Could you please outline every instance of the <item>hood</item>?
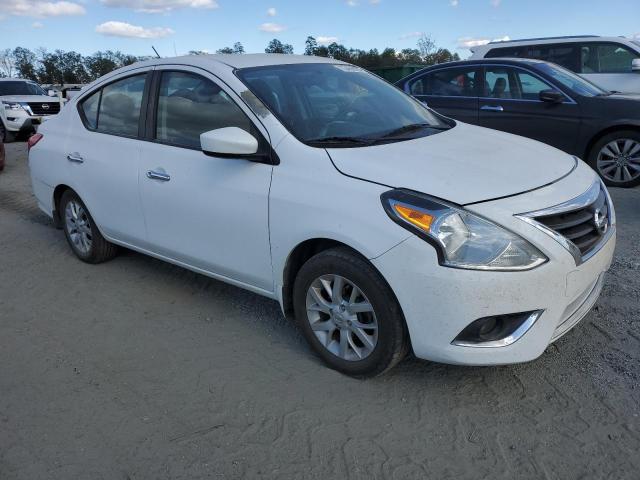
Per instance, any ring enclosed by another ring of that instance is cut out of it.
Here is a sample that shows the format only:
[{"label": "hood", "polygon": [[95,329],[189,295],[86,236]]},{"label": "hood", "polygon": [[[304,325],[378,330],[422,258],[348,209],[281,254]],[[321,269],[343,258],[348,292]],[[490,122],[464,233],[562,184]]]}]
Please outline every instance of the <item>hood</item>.
[{"label": "hood", "polygon": [[7,95],[5,96],[0,96],[0,100],[4,101],[15,102],[30,102],[53,103],[60,103],[59,99],[56,97],[37,95]]},{"label": "hood", "polygon": [[525,192],[552,183],[571,172],[576,163],[572,156],[542,143],[514,135],[458,122],[455,127],[447,131],[412,140],[375,146],[356,148],[335,148],[327,150],[336,168],[343,174],[397,188],[405,188],[431,195],[460,204],[467,204]]}]

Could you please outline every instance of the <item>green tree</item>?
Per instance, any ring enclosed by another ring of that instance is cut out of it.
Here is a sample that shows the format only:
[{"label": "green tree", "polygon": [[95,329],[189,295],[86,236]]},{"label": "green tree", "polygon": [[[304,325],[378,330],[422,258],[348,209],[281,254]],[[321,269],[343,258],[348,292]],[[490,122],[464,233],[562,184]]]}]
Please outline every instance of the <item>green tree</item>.
[{"label": "green tree", "polygon": [[293,46],[289,44],[284,44],[277,39],[273,39],[268,45],[266,49],[265,48],[265,53],[291,54],[293,54]]},{"label": "green tree", "polygon": [[351,56],[349,50],[343,45],[334,42],[327,47],[328,55],[331,58],[342,61],[349,62],[351,61]]},{"label": "green tree", "polygon": [[243,46],[240,42],[236,42],[233,46],[233,53],[236,54],[244,54],[245,52],[245,50]]},{"label": "green tree", "polygon": [[312,36],[308,36],[305,42],[305,48],[304,55],[316,55],[316,53],[318,49],[318,45],[316,39]]},{"label": "green tree", "polygon": [[22,47],[18,47],[14,49],[12,54],[16,70],[19,77],[35,81],[39,80],[38,79],[36,71],[36,55],[30,50]]}]

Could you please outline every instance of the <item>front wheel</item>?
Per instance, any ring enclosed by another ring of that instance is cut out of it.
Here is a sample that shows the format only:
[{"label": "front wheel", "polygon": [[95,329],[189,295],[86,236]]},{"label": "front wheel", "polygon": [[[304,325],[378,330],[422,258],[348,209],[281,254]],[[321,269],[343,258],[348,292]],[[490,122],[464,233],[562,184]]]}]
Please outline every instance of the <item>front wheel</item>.
[{"label": "front wheel", "polygon": [[297,321],[310,345],[330,367],[348,375],[366,377],[382,374],[403,359],[408,349],[408,337],[402,312],[393,292],[381,276],[369,262],[346,248],[335,248],[320,253],[308,260],[299,271],[294,284],[294,308]]},{"label": "front wheel", "polygon": [[100,233],[88,210],[77,194],[67,189],[62,196],[60,201],[59,210],[62,220],[64,233],[72,250],[79,259],[85,262],[94,264],[103,262],[109,260],[115,256],[117,252],[117,247],[113,244],[104,239]]},{"label": "front wheel", "polygon": [[617,131],[604,136],[592,147],[588,160],[590,166],[596,170],[608,186],[625,187],[631,187],[640,184],[640,132],[630,131]]}]

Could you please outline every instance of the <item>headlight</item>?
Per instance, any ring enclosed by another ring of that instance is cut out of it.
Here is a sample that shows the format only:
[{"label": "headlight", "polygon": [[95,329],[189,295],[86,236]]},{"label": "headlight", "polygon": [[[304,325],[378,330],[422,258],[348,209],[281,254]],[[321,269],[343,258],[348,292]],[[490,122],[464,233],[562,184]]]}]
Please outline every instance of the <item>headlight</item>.
[{"label": "headlight", "polygon": [[5,109],[16,110],[20,110],[23,108],[21,104],[20,103],[10,102],[4,102],[3,100],[2,104],[3,103]]},{"label": "headlight", "polygon": [[454,205],[423,195],[403,190],[393,190],[382,194],[381,199],[386,212],[395,222],[433,244],[438,250],[441,264],[452,267],[468,269],[506,271],[529,270],[545,262],[547,258],[535,247],[519,236],[491,222]]}]

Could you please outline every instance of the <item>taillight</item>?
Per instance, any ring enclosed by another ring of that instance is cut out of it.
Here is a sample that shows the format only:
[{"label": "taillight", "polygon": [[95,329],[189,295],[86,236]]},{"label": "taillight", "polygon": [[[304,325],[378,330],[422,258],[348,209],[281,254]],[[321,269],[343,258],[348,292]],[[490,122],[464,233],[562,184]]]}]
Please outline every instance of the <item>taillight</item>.
[{"label": "taillight", "polygon": [[28,151],[32,148],[43,138],[43,134],[39,133],[35,133],[28,139],[27,143]]}]

